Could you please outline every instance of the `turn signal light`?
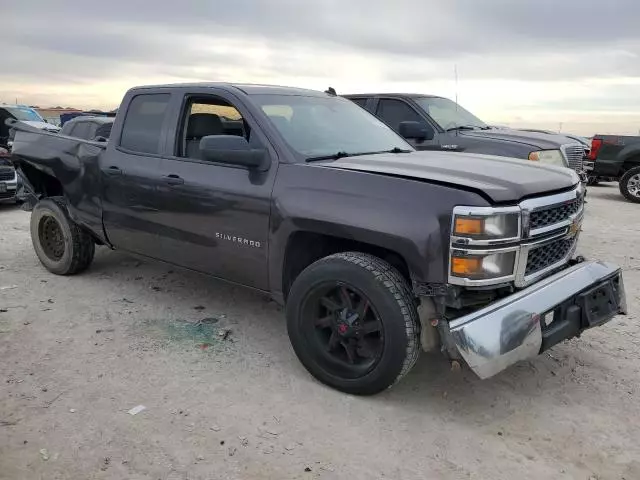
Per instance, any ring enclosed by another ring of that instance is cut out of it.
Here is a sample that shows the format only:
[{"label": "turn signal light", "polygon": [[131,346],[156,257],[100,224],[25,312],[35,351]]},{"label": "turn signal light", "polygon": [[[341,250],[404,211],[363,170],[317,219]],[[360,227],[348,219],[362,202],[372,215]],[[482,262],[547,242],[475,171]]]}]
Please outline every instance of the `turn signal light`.
[{"label": "turn signal light", "polygon": [[484,223],[482,219],[474,218],[455,218],[455,234],[474,234],[478,235],[484,233]]},{"label": "turn signal light", "polygon": [[472,257],[474,258],[456,257],[452,257],[452,273],[459,276],[464,276],[473,275],[481,273],[482,269],[482,258]]}]

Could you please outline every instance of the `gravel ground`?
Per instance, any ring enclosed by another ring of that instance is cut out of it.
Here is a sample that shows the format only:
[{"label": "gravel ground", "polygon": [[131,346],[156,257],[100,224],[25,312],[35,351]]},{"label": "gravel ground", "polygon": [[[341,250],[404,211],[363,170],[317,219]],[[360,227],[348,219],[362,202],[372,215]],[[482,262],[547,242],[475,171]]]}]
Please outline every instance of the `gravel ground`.
[{"label": "gravel ground", "polygon": [[[640,339],[637,313],[640,302],[640,206],[623,201],[614,183],[590,189],[581,253],[588,257],[612,260],[623,266],[631,314],[558,346],[533,361],[521,364],[482,382],[467,369],[453,373],[441,357],[423,355],[415,369],[397,387],[375,397],[359,398],[338,393],[315,382],[297,361],[287,340],[283,314],[275,304],[247,291],[163,265],[141,262],[101,247],[91,270],[77,277],[56,277],[43,270],[33,252],[28,230],[29,214],[10,206],[0,210],[0,479],[265,479],[269,478],[440,479],[640,479]],[[140,404],[147,408],[133,416],[126,412]]]}]

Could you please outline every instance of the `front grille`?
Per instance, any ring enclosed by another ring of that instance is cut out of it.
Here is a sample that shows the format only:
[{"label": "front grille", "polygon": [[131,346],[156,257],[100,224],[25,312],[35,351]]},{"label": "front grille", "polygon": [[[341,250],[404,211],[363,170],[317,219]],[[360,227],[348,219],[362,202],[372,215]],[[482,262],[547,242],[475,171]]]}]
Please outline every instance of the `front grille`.
[{"label": "front grille", "polygon": [[530,215],[530,229],[533,230],[556,224],[568,219],[579,211],[583,202],[582,197],[562,204],[546,207],[533,211]]},{"label": "front grille", "polygon": [[555,264],[566,258],[569,254],[576,241],[576,237],[570,239],[565,238],[539,247],[532,250],[528,253],[525,276],[529,276]]},{"label": "front grille", "polygon": [[0,171],[0,181],[13,181],[15,176],[15,170],[12,168],[1,168]]},{"label": "front grille", "polygon": [[584,146],[580,144],[572,144],[563,146],[563,149],[568,161],[569,168],[571,168],[580,173],[583,169],[583,163],[586,150]]}]

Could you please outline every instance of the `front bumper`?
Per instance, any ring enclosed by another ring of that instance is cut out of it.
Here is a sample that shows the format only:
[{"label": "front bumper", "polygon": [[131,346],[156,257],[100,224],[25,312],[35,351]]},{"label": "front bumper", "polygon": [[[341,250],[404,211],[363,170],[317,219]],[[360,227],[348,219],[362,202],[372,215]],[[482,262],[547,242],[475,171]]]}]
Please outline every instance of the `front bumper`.
[{"label": "front bumper", "polygon": [[[604,324],[618,314],[627,314],[626,301],[621,271],[617,265],[601,262],[584,262],[568,268],[482,309],[451,321],[449,326],[455,345],[471,369],[482,379],[493,376],[516,362],[537,356],[542,351],[564,340],[578,335],[587,328]],[[550,317],[552,311],[554,319],[548,326],[546,321]]]}]

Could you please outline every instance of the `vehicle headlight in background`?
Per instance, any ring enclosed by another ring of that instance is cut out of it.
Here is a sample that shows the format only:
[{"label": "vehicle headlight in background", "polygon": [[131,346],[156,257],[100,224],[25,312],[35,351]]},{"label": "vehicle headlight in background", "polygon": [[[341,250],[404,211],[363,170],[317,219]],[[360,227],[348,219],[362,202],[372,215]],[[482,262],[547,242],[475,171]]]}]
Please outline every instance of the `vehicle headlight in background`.
[{"label": "vehicle headlight in background", "polygon": [[513,274],[515,265],[516,251],[496,253],[489,253],[469,254],[469,252],[461,253],[454,251],[451,258],[451,275],[456,277],[465,278],[471,280],[487,280],[507,277]]},{"label": "vehicle headlight in background", "polygon": [[466,237],[476,240],[492,240],[511,239],[518,238],[520,233],[520,212],[492,214],[484,215],[478,214],[466,215],[454,214],[453,236]]},{"label": "vehicle headlight in background", "polygon": [[536,161],[540,163],[558,166],[563,167],[567,167],[568,165],[565,158],[560,150],[544,150],[542,151],[535,151],[530,153],[528,159],[531,161]]}]

